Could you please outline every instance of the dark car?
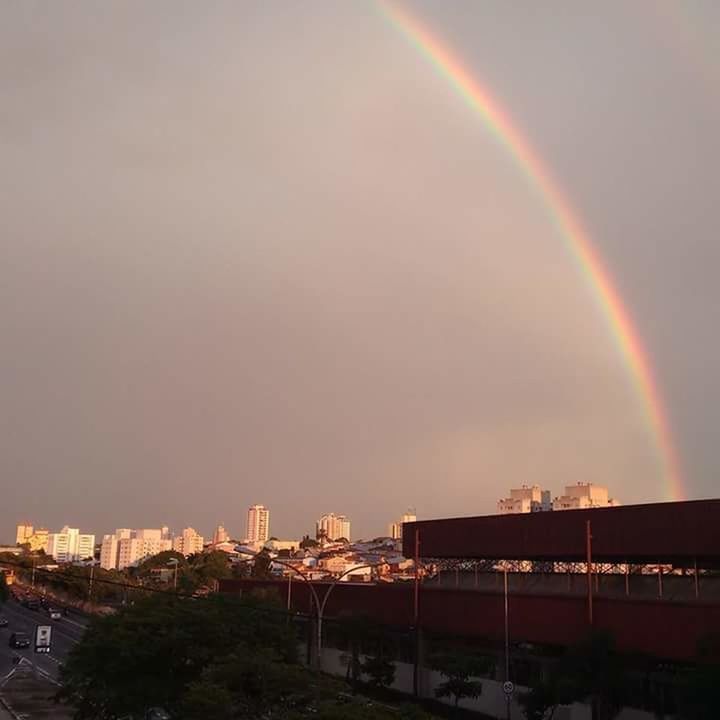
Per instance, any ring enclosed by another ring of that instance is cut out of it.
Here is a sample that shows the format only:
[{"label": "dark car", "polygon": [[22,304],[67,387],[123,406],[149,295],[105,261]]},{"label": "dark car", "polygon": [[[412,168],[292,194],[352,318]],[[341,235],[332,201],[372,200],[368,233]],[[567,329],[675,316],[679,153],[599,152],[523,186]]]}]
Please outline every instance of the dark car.
[{"label": "dark car", "polygon": [[5,616],[0,616],[0,628],[3,628],[8,627],[8,620]]},{"label": "dark car", "polygon": [[9,641],[9,646],[13,648],[26,648],[30,647],[30,637],[26,633],[20,632],[16,632],[11,634]]}]

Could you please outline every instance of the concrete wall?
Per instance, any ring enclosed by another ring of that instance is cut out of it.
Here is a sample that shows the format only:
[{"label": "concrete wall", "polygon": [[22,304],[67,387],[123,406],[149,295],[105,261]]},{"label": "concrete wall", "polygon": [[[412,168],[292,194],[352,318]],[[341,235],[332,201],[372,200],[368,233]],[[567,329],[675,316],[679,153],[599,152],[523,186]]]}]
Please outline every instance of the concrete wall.
[{"label": "concrete wall", "polygon": [[[466,699],[461,701],[460,706],[466,709],[477,711],[489,716],[504,720],[506,716],[506,702],[501,682],[478,677],[482,684],[482,694],[476,699]],[[347,663],[343,651],[332,648],[323,648],[323,672],[343,677],[346,675]],[[395,662],[396,672],[392,689],[411,695],[413,691],[413,667],[410,663]],[[591,720],[590,706],[581,704],[557,708],[552,720]],[[420,680],[421,694],[425,697],[434,697],[434,691],[443,680],[439,672],[424,668]],[[658,720],[652,713],[628,708],[622,711],[616,720]],[[514,699],[511,703],[511,720],[524,720],[524,716],[519,705]],[[525,692],[528,688],[516,687],[515,699],[519,692]],[[446,704],[453,705],[450,699],[441,699]],[[302,654],[306,651],[303,645]]]}]

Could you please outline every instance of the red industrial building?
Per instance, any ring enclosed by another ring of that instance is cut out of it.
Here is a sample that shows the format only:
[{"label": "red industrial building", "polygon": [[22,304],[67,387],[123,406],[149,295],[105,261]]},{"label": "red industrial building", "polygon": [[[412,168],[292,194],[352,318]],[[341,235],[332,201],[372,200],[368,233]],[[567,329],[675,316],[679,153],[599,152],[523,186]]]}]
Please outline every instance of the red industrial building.
[{"label": "red industrial building", "polygon": [[[509,634],[514,642],[563,647],[580,641],[592,627],[613,632],[619,651],[674,661],[692,661],[701,640],[720,631],[720,499],[510,515],[501,515],[421,521],[404,525],[403,547],[406,556],[413,557],[417,549],[424,565],[435,569],[415,587],[415,583],[337,584],[327,601],[326,618],[353,612],[368,614],[389,625],[409,628],[416,624],[428,631],[501,642],[504,632],[504,571],[508,569]],[[304,582],[292,582],[290,604],[296,612],[311,613],[310,589]],[[221,590],[228,592],[258,586],[258,581],[222,581]],[[289,582],[267,581],[261,585],[274,587],[287,599]],[[315,583],[320,595],[331,583]],[[589,549],[591,575],[586,574]]]}]

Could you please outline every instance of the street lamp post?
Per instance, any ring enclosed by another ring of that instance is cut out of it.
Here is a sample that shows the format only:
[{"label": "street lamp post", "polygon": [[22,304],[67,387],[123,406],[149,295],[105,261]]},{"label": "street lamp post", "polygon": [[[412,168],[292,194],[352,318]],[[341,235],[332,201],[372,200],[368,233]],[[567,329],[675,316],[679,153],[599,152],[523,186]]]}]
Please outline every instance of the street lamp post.
[{"label": "street lamp post", "polygon": [[322,625],[325,608],[331,592],[342,579],[344,577],[353,572],[361,569],[376,568],[387,563],[383,562],[377,563],[356,566],[345,571],[335,578],[326,591],[323,597],[322,603],[318,605],[317,620],[317,636],[318,670],[322,670]]},{"label": "street lamp post", "polygon": [[174,558],[169,559],[167,565],[174,565],[174,576],[173,587],[175,591],[177,588],[177,575],[179,562],[178,558],[172,557]]},{"label": "street lamp post", "polygon": [[[330,595],[335,587],[344,577],[352,572],[363,569],[372,568],[376,568],[387,563],[383,562],[355,566],[345,571],[334,579],[326,591],[321,601],[314,585],[304,574],[291,564],[281,560],[271,558],[271,563],[275,563],[287,568],[299,576],[309,587],[316,609],[317,614],[316,631],[316,667],[318,671],[322,671],[322,626],[325,608]],[[259,553],[247,559],[241,562],[248,562],[257,558]],[[288,596],[288,611],[290,608],[290,601]]]}]

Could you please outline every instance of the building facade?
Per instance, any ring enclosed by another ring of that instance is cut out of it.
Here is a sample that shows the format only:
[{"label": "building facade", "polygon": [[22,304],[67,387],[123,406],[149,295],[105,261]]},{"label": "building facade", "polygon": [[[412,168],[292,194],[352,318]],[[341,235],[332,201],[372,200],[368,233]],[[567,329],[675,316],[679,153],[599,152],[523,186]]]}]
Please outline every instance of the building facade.
[{"label": "building facade", "polygon": [[63,563],[74,562],[94,558],[95,535],[89,534],[81,534],[78,528],[71,528],[65,525],[59,533],[48,533],[47,554],[51,556],[59,563]]},{"label": "building facade", "polygon": [[35,530],[26,543],[29,545],[31,552],[38,552],[42,551],[47,553],[48,549],[49,531],[45,528],[41,528]]},{"label": "building facade", "polygon": [[29,542],[30,537],[34,534],[34,526],[27,524],[18,524],[16,530],[16,545],[23,545]]},{"label": "building facade", "polygon": [[163,527],[159,529],[137,529],[133,530],[125,528],[117,529],[114,534],[104,536],[101,548],[100,563],[104,569],[123,569],[136,566],[148,558],[173,548],[173,543],[167,528]]},{"label": "building facade", "polygon": [[264,544],[269,538],[269,511],[264,505],[253,505],[248,509],[247,520],[247,532],[246,536],[249,543],[255,543]]},{"label": "building facade", "polygon": [[409,510],[401,516],[400,520],[390,524],[389,529],[389,535],[392,539],[397,540],[402,539],[402,528],[405,523],[414,522],[418,519],[414,510]]},{"label": "building facade", "polygon": [[528,486],[524,485],[519,488],[511,489],[510,496],[499,500],[497,504],[497,508],[498,514],[511,514],[526,513],[553,510],[550,491],[544,490],[539,485]]},{"label": "building facade", "polygon": [[100,558],[100,567],[107,570],[117,569],[118,555],[118,540],[116,536],[111,534],[104,535],[101,543]]},{"label": "building facade", "polygon": [[566,486],[564,495],[554,499],[552,507],[553,510],[563,510],[582,509],[619,506],[621,504],[617,500],[609,497],[608,488],[590,483],[577,483],[576,485]]},{"label": "building facade", "polygon": [[172,549],[186,556],[202,553],[204,545],[204,538],[200,535],[192,528],[185,528],[180,535],[175,537],[172,542]]},{"label": "building facade", "polygon": [[316,524],[316,537],[319,539],[325,539],[333,541],[344,539],[349,541],[351,537],[350,521],[348,517],[344,515],[337,515],[334,513],[328,513],[320,518]]},{"label": "building facade", "polygon": [[226,542],[230,539],[228,533],[222,524],[217,526],[213,536],[213,545],[221,544]]}]

